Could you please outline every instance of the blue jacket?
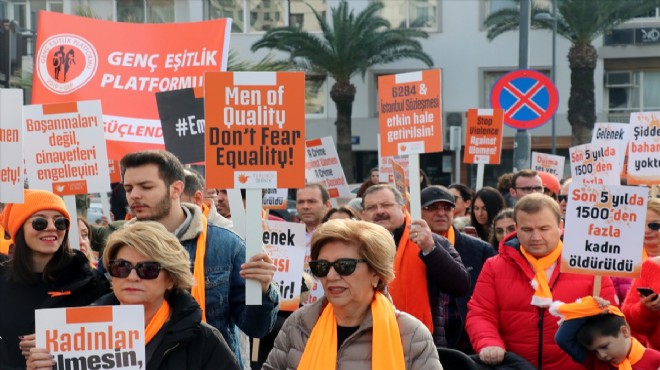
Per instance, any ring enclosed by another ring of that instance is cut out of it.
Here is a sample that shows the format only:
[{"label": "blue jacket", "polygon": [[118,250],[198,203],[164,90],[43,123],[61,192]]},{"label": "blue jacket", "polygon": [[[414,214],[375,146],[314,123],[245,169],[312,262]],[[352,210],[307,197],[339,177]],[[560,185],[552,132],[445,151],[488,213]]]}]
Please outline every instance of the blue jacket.
[{"label": "blue jacket", "polygon": [[[235,233],[227,229],[207,224],[205,266],[206,288],[206,313],[207,323],[218,329],[237,358],[241,358],[235,325],[250,337],[263,337],[271,331],[276,320],[279,302],[279,294],[277,289],[273,286],[262,296],[262,306],[246,306],[245,301],[245,280],[240,277],[241,264],[245,263],[246,250],[244,241]],[[181,206],[186,207],[193,215],[192,221],[187,229],[179,239],[190,255],[191,263],[195,261],[197,238],[201,232],[203,214],[199,207],[186,203]]]}]

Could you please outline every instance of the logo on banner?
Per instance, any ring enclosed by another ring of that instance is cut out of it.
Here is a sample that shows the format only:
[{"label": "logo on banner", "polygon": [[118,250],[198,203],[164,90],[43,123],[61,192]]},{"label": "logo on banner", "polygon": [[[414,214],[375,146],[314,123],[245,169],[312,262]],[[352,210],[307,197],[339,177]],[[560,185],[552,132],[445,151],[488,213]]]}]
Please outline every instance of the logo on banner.
[{"label": "logo on banner", "polygon": [[80,36],[69,34],[61,34],[52,36],[45,41],[40,48],[37,55],[37,75],[44,86],[53,93],[64,95],[72,92],[86,85],[95,74],[98,66],[98,53],[91,43]]},{"label": "logo on banner", "polygon": [[235,178],[234,181],[239,183],[249,188],[253,187],[258,188],[276,187],[277,183],[277,171],[236,171],[234,174]]}]

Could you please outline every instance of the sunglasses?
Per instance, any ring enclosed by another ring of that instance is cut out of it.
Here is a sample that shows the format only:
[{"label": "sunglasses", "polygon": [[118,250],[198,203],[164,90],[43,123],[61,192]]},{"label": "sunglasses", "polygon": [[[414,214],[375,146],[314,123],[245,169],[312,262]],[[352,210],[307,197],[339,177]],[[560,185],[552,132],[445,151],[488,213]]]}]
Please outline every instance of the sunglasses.
[{"label": "sunglasses", "polygon": [[139,278],[147,280],[156,279],[159,275],[162,268],[160,263],[150,261],[140,262],[134,265],[131,263],[122,259],[117,260],[110,260],[108,272],[112,277],[123,278],[128,277],[134,268]]},{"label": "sunglasses", "polygon": [[568,197],[568,195],[558,195],[557,198],[559,202],[566,201],[567,201]]},{"label": "sunglasses", "polygon": [[[41,217],[37,217],[32,219],[31,225],[34,230],[38,231],[42,231],[47,228],[49,223],[49,219]],[[53,223],[56,229],[60,231],[64,231],[68,229],[70,225],[70,221],[67,218],[61,217],[53,220]]]},{"label": "sunglasses", "polygon": [[656,231],[660,230],[660,222],[650,222],[652,223],[648,223],[647,226],[648,228],[654,231]]},{"label": "sunglasses", "polygon": [[363,262],[367,263],[367,259],[360,259],[342,258],[332,262],[321,260],[309,261],[309,265],[311,273],[315,276],[321,278],[327,276],[331,267],[333,267],[336,273],[342,276],[347,276],[352,274],[356,270],[357,263]]}]

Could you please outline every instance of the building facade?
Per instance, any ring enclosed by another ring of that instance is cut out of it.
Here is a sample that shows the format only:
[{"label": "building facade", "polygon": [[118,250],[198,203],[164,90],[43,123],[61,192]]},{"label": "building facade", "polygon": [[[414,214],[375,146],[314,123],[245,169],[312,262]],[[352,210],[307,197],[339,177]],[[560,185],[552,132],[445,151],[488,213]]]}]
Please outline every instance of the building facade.
[{"label": "building facade", "polygon": [[[429,31],[430,37],[422,42],[425,50],[435,61],[434,67],[442,70],[443,122],[448,150],[449,126],[465,126],[465,113],[469,108],[490,108],[490,92],[497,79],[518,66],[518,32],[510,32],[502,35],[491,42],[487,41],[483,20],[492,12],[516,3],[512,0],[385,0],[382,14],[394,26],[417,26]],[[339,0],[0,0],[0,17],[17,21],[25,42],[22,70],[29,69],[39,9],[90,16],[117,21],[158,23],[163,22],[185,22],[228,17],[233,19],[230,48],[240,60],[257,61],[268,55],[268,51],[251,52],[250,47],[269,29],[291,24],[311,32],[319,32],[319,27],[311,8],[328,19]],[[631,111],[660,110],[660,9],[628,22],[594,43],[600,55],[594,78],[598,121],[613,121],[626,122]],[[368,175],[368,170],[377,163],[377,138],[373,133],[378,131],[377,82],[380,75],[413,71],[426,67],[417,61],[409,60],[371,68],[364,78],[353,78],[357,91],[352,120],[356,171],[355,176],[359,180]],[[329,96],[332,80],[309,79],[307,89],[307,138],[335,135],[335,107]],[[567,155],[571,140],[571,129],[567,120],[570,74],[567,58],[570,42],[558,36],[556,54],[556,81],[560,99],[556,117],[557,153]],[[529,67],[549,75],[552,67],[552,32],[544,29],[531,29],[529,40]],[[456,180],[451,177],[454,152],[447,150],[443,153],[422,155],[421,164],[434,183],[447,184]],[[486,184],[493,184],[499,174],[511,171],[514,129],[506,127],[501,166],[486,166]],[[532,130],[532,150],[546,152],[551,150],[551,123]],[[372,0],[350,0],[349,4],[357,13]],[[466,166],[461,181],[470,183],[475,170]],[[549,8],[552,0],[532,0]]]}]

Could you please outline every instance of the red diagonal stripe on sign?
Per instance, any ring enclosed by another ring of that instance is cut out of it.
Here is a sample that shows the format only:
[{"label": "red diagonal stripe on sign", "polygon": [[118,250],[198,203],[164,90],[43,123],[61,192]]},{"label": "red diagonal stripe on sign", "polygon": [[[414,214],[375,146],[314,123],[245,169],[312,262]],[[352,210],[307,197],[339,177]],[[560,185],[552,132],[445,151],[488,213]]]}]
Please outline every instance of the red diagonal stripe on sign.
[{"label": "red diagonal stripe on sign", "polygon": [[523,93],[510,83],[503,87],[518,99],[517,103],[508,108],[505,113],[513,112],[509,116],[512,116],[520,109],[524,106],[526,106],[540,116],[546,111],[538,105],[531,99],[544,87],[541,83],[537,81],[527,92]]}]

